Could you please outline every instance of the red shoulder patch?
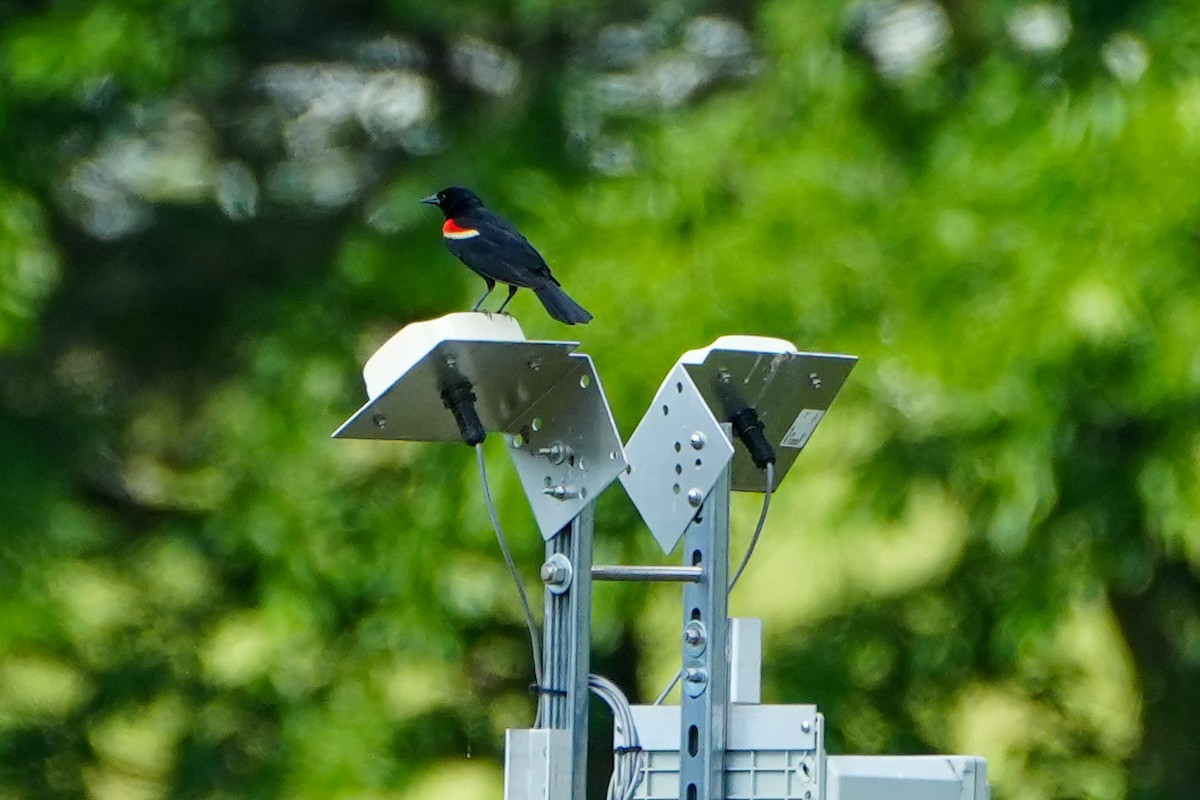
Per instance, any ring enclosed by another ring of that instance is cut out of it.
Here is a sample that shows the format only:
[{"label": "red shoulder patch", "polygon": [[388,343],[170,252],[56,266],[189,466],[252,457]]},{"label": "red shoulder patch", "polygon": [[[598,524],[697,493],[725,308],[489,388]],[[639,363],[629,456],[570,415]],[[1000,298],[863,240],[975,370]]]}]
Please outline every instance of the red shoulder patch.
[{"label": "red shoulder patch", "polygon": [[477,237],[481,234],[478,230],[471,228],[465,228],[455,223],[454,219],[447,219],[444,224],[442,229],[444,239],[455,240],[461,240]]},{"label": "red shoulder patch", "polygon": [[445,222],[442,228],[443,233],[447,234],[460,233],[468,233],[475,232],[475,230],[470,228],[464,228],[460,226],[451,218],[445,220]]}]

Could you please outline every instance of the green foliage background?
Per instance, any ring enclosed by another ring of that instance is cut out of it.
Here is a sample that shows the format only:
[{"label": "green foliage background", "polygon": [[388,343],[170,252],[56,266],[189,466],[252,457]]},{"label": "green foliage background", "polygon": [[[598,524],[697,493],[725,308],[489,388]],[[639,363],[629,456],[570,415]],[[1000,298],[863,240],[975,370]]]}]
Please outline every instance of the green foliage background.
[{"label": "green foliage background", "polygon": [[[863,360],[774,504],[762,551],[732,600],[734,613],[766,619],[766,702],[817,702],[829,719],[831,752],[966,752],[986,755],[997,800],[1191,798],[1200,773],[1200,435],[1200,283],[1197,236],[1200,219],[1200,7],[1156,0],[1028,5],[997,0],[857,3],[420,2],[0,0],[0,798],[499,798],[503,728],[529,724],[527,643],[465,448],[329,441],[327,434],[361,402],[360,365],[400,325],[466,307],[480,288],[443,250],[422,195],[449,183],[469,184],[526,231],[596,321],[580,331],[558,328],[524,292],[511,306],[530,338],[578,336],[597,364],[626,436],[677,354],[730,332],[783,336],[805,349],[853,352]],[[677,589],[597,587],[595,665],[639,698],[652,698],[674,671]],[[428,106],[395,142],[372,135],[371,119],[288,96],[281,66],[312,67],[310,83],[376,68],[390,52],[400,77]],[[618,488],[598,502],[599,559],[649,562],[660,558]],[[496,490],[530,579],[542,549],[506,458],[489,442]],[[520,80],[491,87],[456,60],[465,48],[500,56],[491,77],[516,69]],[[705,55],[702,22],[748,31],[748,49]],[[1063,35],[1040,46],[1019,32],[1030,13]],[[735,550],[754,520],[756,498],[736,499]],[[670,79],[703,62],[705,79],[673,96]],[[908,64],[882,43],[905,45],[935,39]],[[312,146],[296,144],[311,119],[331,121]]]}]

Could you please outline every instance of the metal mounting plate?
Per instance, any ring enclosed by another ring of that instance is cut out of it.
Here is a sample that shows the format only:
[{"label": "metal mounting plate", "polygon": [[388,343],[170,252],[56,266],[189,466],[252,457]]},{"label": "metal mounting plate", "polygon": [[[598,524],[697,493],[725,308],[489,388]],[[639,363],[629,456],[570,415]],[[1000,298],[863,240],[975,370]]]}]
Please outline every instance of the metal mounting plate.
[{"label": "metal mounting plate", "polygon": [[[332,435],[336,438],[462,442],[453,414],[443,404],[440,391],[449,383],[465,380],[471,384],[477,412],[486,431],[504,433],[543,538],[549,540],[625,469],[626,462],[619,435],[590,357],[575,352],[578,342],[526,341],[512,318],[459,313],[437,320],[410,325],[372,357],[364,371],[371,399]],[[556,443],[571,449],[559,464],[536,451]],[[544,488],[556,486],[578,490],[577,496],[560,499],[543,493]]]},{"label": "metal mounting plate", "polygon": [[[569,357],[574,370],[565,373],[555,385],[504,426],[509,451],[544,539],[549,540],[625,470],[626,456],[600,382],[589,355],[574,354]],[[556,445],[564,447],[566,453],[558,463],[538,451]],[[567,495],[561,498],[544,492],[561,486]]]},{"label": "metal mounting plate", "polygon": [[[723,422],[742,404],[755,408],[777,456],[774,472],[774,489],[781,483],[857,362],[857,357],[849,355],[798,352],[783,340],[736,336],[719,338],[710,348],[688,352],[680,360],[713,415]],[[754,465],[748,452],[740,442],[735,447],[732,481],[734,491],[765,491],[765,474]]]},{"label": "metal mounting plate", "polygon": [[[659,389],[650,407],[624,448],[630,468],[620,475],[621,482],[650,530],[666,554],[673,549],[698,509],[699,502],[688,498],[704,499],[733,455],[734,450],[692,379],[682,366],[676,364]],[[691,442],[697,434],[702,445],[697,449]]]},{"label": "metal mounting plate", "polygon": [[565,377],[576,373],[580,366],[571,353],[578,345],[573,342],[514,342],[447,340],[437,344],[422,358],[359,410],[332,435],[336,438],[462,442],[452,414],[442,403],[440,391],[451,379],[464,378],[470,382],[477,398],[476,409],[486,431],[509,431],[514,420]]}]

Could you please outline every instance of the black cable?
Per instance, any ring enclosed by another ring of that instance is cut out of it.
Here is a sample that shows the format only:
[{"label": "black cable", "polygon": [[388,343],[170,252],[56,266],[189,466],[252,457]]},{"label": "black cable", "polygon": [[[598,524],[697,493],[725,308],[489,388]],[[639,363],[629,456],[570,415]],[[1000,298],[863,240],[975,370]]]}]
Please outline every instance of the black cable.
[{"label": "black cable", "polygon": [[444,406],[452,412],[464,442],[471,447],[483,442],[486,436],[486,432],[475,407],[476,397],[469,382],[465,378],[444,386],[440,394]]}]

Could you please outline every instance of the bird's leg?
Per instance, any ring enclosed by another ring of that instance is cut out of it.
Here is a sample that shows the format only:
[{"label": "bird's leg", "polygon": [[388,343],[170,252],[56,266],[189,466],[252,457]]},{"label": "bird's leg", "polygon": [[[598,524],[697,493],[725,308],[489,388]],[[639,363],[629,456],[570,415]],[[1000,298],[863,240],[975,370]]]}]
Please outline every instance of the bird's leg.
[{"label": "bird's leg", "polygon": [[508,293],[507,297],[499,308],[496,313],[503,313],[504,309],[514,296],[519,288],[513,284],[508,287]]},{"label": "bird's leg", "polygon": [[495,280],[488,278],[484,278],[487,287],[484,293],[476,302],[471,309],[472,312],[477,311],[483,302],[493,290],[495,286]]}]

